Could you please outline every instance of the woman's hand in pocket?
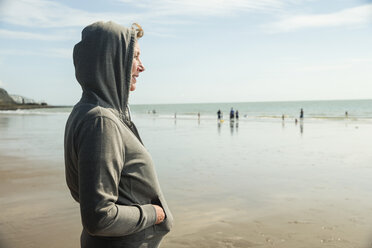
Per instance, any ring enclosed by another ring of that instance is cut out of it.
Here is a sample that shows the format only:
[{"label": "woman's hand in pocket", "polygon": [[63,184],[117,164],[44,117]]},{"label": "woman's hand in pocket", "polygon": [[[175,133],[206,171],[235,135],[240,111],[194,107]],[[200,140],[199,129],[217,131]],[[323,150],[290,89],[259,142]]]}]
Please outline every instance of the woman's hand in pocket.
[{"label": "woman's hand in pocket", "polygon": [[161,207],[157,205],[153,205],[154,209],[155,207],[156,213],[156,223],[154,224],[159,224],[164,221],[165,215],[164,211]]}]

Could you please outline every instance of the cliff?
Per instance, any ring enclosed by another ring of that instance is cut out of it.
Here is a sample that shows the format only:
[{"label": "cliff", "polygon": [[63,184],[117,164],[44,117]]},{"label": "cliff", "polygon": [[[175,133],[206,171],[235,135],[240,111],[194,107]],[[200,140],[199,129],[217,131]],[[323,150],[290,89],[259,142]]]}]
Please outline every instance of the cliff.
[{"label": "cliff", "polygon": [[25,98],[21,96],[15,96],[11,97],[7,92],[5,89],[0,88],[0,110],[10,110],[25,109],[42,108],[46,108],[51,107],[53,106],[49,106],[45,103],[37,103],[31,99]]},{"label": "cliff", "polygon": [[0,89],[0,105],[7,105],[16,104],[16,102],[8,95],[7,91],[1,88]]}]

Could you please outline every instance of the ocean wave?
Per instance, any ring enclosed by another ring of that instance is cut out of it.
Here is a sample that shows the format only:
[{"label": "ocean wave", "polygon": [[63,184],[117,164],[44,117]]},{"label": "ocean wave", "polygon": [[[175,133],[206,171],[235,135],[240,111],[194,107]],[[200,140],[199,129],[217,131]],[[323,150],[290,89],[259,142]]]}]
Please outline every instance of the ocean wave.
[{"label": "ocean wave", "polygon": [[59,109],[61,110],[53,109],[54,110],[48,109],[47,111],[38,109],[39,110],[32,110],[19,109],[15,110],[0,110],[0,115],[67,115],[71,112],[64,109]]}]

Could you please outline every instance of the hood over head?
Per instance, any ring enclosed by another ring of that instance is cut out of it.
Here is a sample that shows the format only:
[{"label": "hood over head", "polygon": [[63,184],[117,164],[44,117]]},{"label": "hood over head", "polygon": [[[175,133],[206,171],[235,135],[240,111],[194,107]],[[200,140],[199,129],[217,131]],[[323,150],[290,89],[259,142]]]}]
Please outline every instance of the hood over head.
[{"label": "hood over head", "polygon": [[76,78],[83,90],[83,97],[93,98],[98,102],[116,110],[128,120],[130,120],[128,110],[128,101],[131,78],[131,70],[136,39],[136,31],[132,28],[127,28],[112,22],[96,22],[83,29],[82,34],[82,40],[74,46],[73,56]]}]

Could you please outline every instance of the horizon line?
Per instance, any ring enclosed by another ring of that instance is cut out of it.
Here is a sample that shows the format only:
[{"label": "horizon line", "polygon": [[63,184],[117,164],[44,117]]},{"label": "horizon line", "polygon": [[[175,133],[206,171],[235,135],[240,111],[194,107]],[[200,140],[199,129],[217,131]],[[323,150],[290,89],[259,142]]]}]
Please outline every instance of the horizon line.
[{"label": "horizon line", "polygon": [[229,102],[192,102],[186,103],[188,102],[182,103],[143,103],[129,104],[132,105],[166,105],[170,104],[175,105],[180,104],[204,104],[229,103],[267,103],[286,102],[304,102],[323,101],[359,101],[372,100],[372,98],[360,98],[354,99],[356,98],[352,99],[323,99],[319,100],[315,99],[309,100],[278,100],[258,101],[239,101],[233,102],[235,101]]},{"label": "horizon line", "polygon": [[[225,102],[194,102],[174,103],[142,103],[128,104],[131,105],[172,105],[201,104],[218,104],[216,103],[223,104],[228,104],[233,103],[231,104],[250,103],[275,103],[296,102],[317,102],[338,101],[365,101],[372,100],[372,98],[361,98],[355,99],[324,99],[318,100],[314,99],[310,100],[279,100],[259,101],[249,101]],[[71,105],[67,105],[64,104],[60,105],[51,105],[49,106],[60,107],[72,107],[76,104]]]}]

